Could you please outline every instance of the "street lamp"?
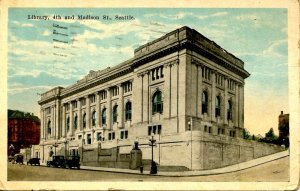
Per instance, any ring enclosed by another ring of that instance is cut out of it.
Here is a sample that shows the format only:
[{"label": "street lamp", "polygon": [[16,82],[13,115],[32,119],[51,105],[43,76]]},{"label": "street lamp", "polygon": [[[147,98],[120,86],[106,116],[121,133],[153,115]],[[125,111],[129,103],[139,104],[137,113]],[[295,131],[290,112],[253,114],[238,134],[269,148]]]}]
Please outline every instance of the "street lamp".
[{"label": "street lamp", "polygon": [[150,145],[152,149],[152,153],[151,166],[150,174],[156,174],[157,172],[157,168],[156,164],[153,159],[154,155],[153,150],[153,146],[155,146],[156,140],[154,138],[154,134],[152,133],[150,138],[149,141],[150,141],[149,144]]}]

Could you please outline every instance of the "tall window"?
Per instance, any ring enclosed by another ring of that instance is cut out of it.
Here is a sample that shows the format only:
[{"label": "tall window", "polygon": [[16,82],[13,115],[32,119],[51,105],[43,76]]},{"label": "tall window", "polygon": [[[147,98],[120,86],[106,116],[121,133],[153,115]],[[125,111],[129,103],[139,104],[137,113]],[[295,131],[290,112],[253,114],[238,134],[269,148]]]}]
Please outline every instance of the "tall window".
[{"label": "tall window", "polygon": [[49,120],[47,125],[48,133],[49,138],[51,135],[51,121]]},{"label": "tall window", "polygon": [[67,131],[68,132],[70,128],[70,117],[68,115],[66,123]]},{"label": "tall window", "polygon": [[102,111],[101,117],[102,121],[102,125],[106,124],[106,109],[105,107]]},{"label": "tall window", "polygon": [[83,124],[83,128],[86,128],[86,113],[84,113],[82,122]]},{"label": "tall window", "polygon": [[227,116],[227,120],[232,120],[232,101],[230,100],[228,100],[228,105]]},{"label": "tall window", "polygon": [[78,118],[77,114],[75,114],[74,121],[74,129],[77,129],[78,123]]},{"label": "tall window", "polygon": [[131,120],[132,105],[130,101],[128,101],[125,106],[125,118],[126,122],[127,120]]},{"label": "tall window", "polygon": [[222,97],[218,96],[216,98],[215,113],[216,117],[220,116],[221,114],[221,98]]},{"label": "tall window", "polygon": [[87,144],[91,144],[91,134],[87,134]]},{"label": "tall window", "polygon": [[96,124],[96,111],[93,111],[92,116],[92,126],[95,126]]},{"label": "tall window", "polygon": [[117,114],[118,105],[116,105],[113,107],[113,111],[112,115],[113,119],[113,123],[117,122],[117,120],[118,112]]},{"label": "tall window", "polygon": [[208,95],[207,91],[203,91],[202,96],[202,114],[207,113],[208,113]]},{"label": "tall window", "polygon": [[156,91],[154,95],[153,94],[152,106],[152,110],[153,114],[158,113],[162,113],[163,111],[163,104],[162,95],[161,91]]}]

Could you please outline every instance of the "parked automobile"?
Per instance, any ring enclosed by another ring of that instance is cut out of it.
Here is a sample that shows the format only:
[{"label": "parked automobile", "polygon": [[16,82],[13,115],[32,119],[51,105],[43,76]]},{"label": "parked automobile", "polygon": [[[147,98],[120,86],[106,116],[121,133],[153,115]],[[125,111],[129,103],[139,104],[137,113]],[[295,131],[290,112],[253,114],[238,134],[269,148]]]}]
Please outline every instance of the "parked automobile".
[{"label": "parked automobile", "polygon": [[66,164],[64,156],[59,155],[55,155],[53,156],[52,156],[50,160],[46,161],[48,162],[46,163],[48,167],[58,167],[65,168],[66,166]]},{"label": "parked automobile", "polygon": [[80,167],[80,156],[69,156],[68,158],[67,156],[66,163],[66,167],[70,168],[70,169],[74,167],[76,167],[78,170]]},{"label": "parked automobile", "polygon": [[14,157],[14,162],[12,163],[19,164],[23,164],[23,155],[21,154],[15,154]]},{"label": "parked automobile", "polygon": [[39,165],[40,167],[40,158],[30,158],[27,162],[27,166],[28,164],[33,165]]}]

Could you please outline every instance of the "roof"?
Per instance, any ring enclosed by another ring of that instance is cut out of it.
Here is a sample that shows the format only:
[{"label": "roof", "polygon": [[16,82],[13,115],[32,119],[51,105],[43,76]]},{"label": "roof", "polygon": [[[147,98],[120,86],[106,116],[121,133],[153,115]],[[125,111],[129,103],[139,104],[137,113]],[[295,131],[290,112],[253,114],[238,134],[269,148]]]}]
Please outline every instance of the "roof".
[{"label": "roof", "polygon": [[32,113],[20,111],[18,110],[12,110],[8,109],[8,119],[30,119],[37,122],[40,122],[40,119]]}]

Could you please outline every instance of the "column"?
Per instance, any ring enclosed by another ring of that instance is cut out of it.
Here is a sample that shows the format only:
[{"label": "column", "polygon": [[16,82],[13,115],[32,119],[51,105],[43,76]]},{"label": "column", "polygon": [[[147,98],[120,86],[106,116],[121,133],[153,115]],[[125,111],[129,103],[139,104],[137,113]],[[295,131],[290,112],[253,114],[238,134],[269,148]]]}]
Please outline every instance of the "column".
[{"label": "column", "polygon": [[149,116],[149,107],[148,109],[149,105],[149,73],[147,70],[146,73],[143,75],[142,88],[143,86],[142,90],[142,94],[143,98],[142,99],[143,101],[141,111],[143,113],[143,117],[142,121],[144,122],[148,122]]},{"label": "column", "polygon": [[244,118],[243,120],[244,110],[244,89],[242,83],[239,87],[239,123],[238,127],[243,128],[243,122]]},{"label": "column", "polygon": [[223,104],[224,106],[222,110],[223,110],[223,118],[224,124],[228,124],[227,116],[228,102],[228,80],[226,76],[224,79],[224,104]]},{"label": "column", "polygon": [[239,92],[238,94],[239,90],[238,85],[235,81],[234,87],[235,85],[235,98],[234,111],[235,115],[233,116],[234,120],[234,126],[237,127],[238,127],[239,123],[238,125],[239,115]]},{"label": "column", "polygon": [[65,137],[66,135],[66,113],[65,115],[66,111],[66,107],[65,104],[63,104],[62,109],[62,137]]},{"label": "column", "polygon": [[98,92],[94,95],[96,95],[96,128],[100,127],[100,93]]},{"label": "column", "polygon": [[216,121],[215,112],[215,104],[216,94],[215,96],[216,92],[215,94],[216,88],[216,80],[215,75],[216,77],[216,71],[212,70],[211,73],[212,91],[211,89],[211,119],[212,121]]},{"label": "column", "polygon": [[168,63],[164,65],[164,79],[165,77],[164,90],[165,97],[164,102],[164,114],[165,118],[170,118],[171,116],[171,67],[170,63]]},{"label": "column", "polygon": [[54,116],[55,112],[54,111],[54,106],[51,106],[51,138],[54,138],[55,134],[55,129]]},{"label": "column", "polygon": [[109,88],[105,91],[107,91],[107,111],[106,116],[107,120],[106,118],[107,129],[111,130],[112,129],[111,120],[112,113],[112,109],[111,106],[112,108],[111,101],[111,95],[110,88]]},{"label": "column", "polygon": [[70,126],[69,135],[72,136],[73,134],[73,119],[74,121],[73,116],[73,103],[71,102],[69,102],[70,106],[70,112],[69,110],[70,114]]},{"label": "column", "polygon": [[41,108],[40,112],[41,120],[40,136],[40,140],[43,140],[44,138],[44,110]]},{"label": "column", "polygon": [[43,111],[43,120],[44,118],[43,125],[43,134],[45,141],[47,138],[47,133],[48,131],[47,126],[47,122],[46,109],[43,109],[44,113]]},{"label": "column", "polygon": [[84,130],[82,128],[82,115],[81,106],[82,108],[81,104],[81,100],[78,98],[77,100],[76,98],[78,110],[77,109],[78,114],[77,112],[78,120],[78,124],[77,122],[78,127],[77,127],[80,131]]},{"label": "column", "polygon": [[60,126],[60,120],[61,122],[60,117],[60,101],[58,100],[56,100],[55,109],[55,118],[56,134],[56,139],[59,139],[61,135],[60,132],[61,127]]},{"label": "column", "polygon": [[124,103],[123,90],[124,92],[122,84],[119,84],[119,96],[118,105],[119,105],[118,109],[119,107],[118,112],[119,116],[118,117],[119,127],[123,127],[125,126],[124,121]]},{"label": "column", "polygon": [[202,65],[198,65],[197,69],[198,71],[198,96],[197,95],[198,104],[197,108],[198,108],[197,112],[197,116],[200,117],[201,117],[202,113],[202,92],[203,94],[202,85],[203,82],[201,81],[203,80],[202,77],[202,67],[203,67]]},{"label": "column", "polygon": [[92,128],[90,126],[91,119],[90,114],[90,101],[89,96],[87,96],[85,97],[86,101],[86,125],[87,129],[88,129]]}]

